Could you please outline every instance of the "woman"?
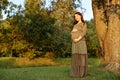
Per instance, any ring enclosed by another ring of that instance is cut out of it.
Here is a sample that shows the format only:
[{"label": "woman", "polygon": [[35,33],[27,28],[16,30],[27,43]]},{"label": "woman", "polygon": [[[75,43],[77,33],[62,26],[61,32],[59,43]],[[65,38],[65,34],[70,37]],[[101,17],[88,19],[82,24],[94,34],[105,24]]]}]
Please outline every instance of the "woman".
[{"label": "woman", "polygon": [[87,60],[88,62],[87,57],[88,59],[87,54],[87,50],[85,38],[86,30],[86,23],[84,21],[82,14],[80,12],[76,12],[74,16],[75,24],[71,32],[72,40],[72,58],[71,71],[70,75],[73,77],[85,77],[87,74],[88,63]]}]

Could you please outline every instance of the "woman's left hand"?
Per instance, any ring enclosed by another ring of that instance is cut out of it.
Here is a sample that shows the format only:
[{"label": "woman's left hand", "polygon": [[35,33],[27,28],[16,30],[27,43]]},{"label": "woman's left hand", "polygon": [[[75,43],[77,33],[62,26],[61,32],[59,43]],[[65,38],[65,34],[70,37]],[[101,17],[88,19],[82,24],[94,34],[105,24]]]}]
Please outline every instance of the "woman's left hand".
[{"label": "woman's left hand", "polygon": [[75,43],[79,41],[78,39],[74,39],[73,42],[75,42]]},{"label": "woman's left hand", "polygon": [[82,39],[82,36],[79,36],[79,38],[73,40],[74,43],[75,41],[75,43]]}]

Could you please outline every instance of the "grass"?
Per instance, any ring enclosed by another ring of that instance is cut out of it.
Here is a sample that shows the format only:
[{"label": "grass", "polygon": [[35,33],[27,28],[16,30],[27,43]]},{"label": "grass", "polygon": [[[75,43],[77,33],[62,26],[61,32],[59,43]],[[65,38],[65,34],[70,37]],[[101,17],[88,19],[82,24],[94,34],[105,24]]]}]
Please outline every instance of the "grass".
[{"label": "grass", "polygon": [[55,61],[55,60],[47,58],[40,58],[32,60],[31,60],[27,58],[22,58],[8,57],[3,57],[1,58],[0,59],[0,68],[14,68],[18,67],[16,68],[21,67],[29,67],[42,66],[54,66],[60,64]]},{"label": "grass", "polygon": [[[1,58],[0,61],[0,80],[120,80],[120,75],[109,71],[105,71],[103,68],[103,66],[100,66],[99,63],[100,62],[99,59],[95,58],[89,58],[89,68],[88,72],[89,72],[87,77],[83,78],[76,78],[70,77],[69,72],[70,74],[70,68],[71,58],[67,58],[63,59],[60,58],[54,61],[54,65],[50,66],[48,64],[41,66],[43,65],[38,65],[36,62],[36,66],[34,63],[34,67],[29,64],[26,66],[22,65],[18,67],[19,66],[15,63],[16,59],[17,58]],[[43,60],[42,62],[44,62]],[[16,65],[18,66],[15,66]],[[7,66],[9,67],[6,67]]]}]

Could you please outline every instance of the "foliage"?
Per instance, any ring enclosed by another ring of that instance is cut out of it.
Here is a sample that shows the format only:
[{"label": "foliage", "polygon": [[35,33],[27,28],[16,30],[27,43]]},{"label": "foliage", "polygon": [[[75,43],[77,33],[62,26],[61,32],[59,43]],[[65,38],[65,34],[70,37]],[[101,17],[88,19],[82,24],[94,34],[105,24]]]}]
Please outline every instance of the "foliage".
[{"label": "foliage", "polygon": [[[5,68],[22,68],[22,67],[37,67],[37,66],[55,66],[61,64],[57,62],[54,59],[50,59],[50,58],[36,58],[36,59],[31,60],[29,58],[3,57],[0,58],[0,62],[1,64],[0,64],[0,68],[4,68],[5,69]],[[62,65],[62,64],[61,65]]]},{"label": "foliage", "polygon": [[7,9],[8,4],[9,4],[8,0],[0,0],[0,19],[3,18],[2,11]]},{"label": "foliage", "polygon": [[88,52],[89,57],[95,57],[99,55],[99,50],[100,48],[98,40],[95,29],[94,21],[92,18],[90,21],[86,21],[87,25],[87,29],[86,40],[87,44]]},{"label": "foliage", "polygon": [[56,35],[57,33],[56,37],[56,41],[55,50],[57,57],[70,57],[71,55],[71,37],[69,32],[65,30],[66,29],[61,27],[57,32]]},{"label": "foliage", "polygon": [[[14,4],[11,2],[9,2],[9,9],[5,11],[8,15],[6,20],[1,21],[0,32],[0,56],[6,56],[23,57],[27,57],[30,59],[36,58],[39,57],[53,57],[51,56],[58,57],[70,57],[71,55],[71,37],[70,32],[73,26],[73,20],[72,16],[75,11],[75,7],[76,8],[81,5],[77,5],[75,2],[75,0],[70,1],[64,0],[53,1],[51,7],[47,8],[45,8],[45,2],[39,1],[35,2],[31,0],[26,0],[25,5],[25,10],[19,5]],[[96,54],[96,53],[98,50],[98,44],[97,39],[95,34],[95,30],[93,22],[93,20],[89,21],[87,21],[87,23],[88,29],[86,38],[87,42],[89,56],[97,55]],[[79,2],[80,4],[80,1],[78,0]],[[32,3],[32,7],[31,5]]]}]

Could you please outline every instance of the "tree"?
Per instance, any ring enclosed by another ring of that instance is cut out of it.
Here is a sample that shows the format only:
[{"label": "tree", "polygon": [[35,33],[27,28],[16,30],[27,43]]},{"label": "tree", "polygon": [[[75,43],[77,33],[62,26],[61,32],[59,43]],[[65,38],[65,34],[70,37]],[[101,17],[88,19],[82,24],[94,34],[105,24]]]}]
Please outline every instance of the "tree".
[{"label": "tree", "polygon": [[0,19],[3,17],[2,12],[2,11],[6,9],[9,3],[8,4],[8,0],[0,0]]},{"label": "tree", "polygon": [[[81,0],[52,0],[53,2],[51,6],[47,8],[45,6],[46,0],[26,0],[25,3],[25,9],[23,10],[21,6],[16,5],[11,2],[9,2],[9,5],[7,10],[6,11],[8,15],[6,20],[2,22],[2,25],[4,28],[1,28],[0,37],[0,42],[3,43],[0,47],[1,51],[0,50],[1,56],[7,56],[24,57],[33,58],[40,57],[46,54],[47,53],[51,52],[55,54],[55,56],[60,57],[69,57],[71,54],[71,45],[70,28],[73,27],[73,22],[72,18],[76,8],[81,6],[80,1]],[[94,32],[94,27],[92,30],[93,24],[93,20],[89,21],[91,22],[87,22],[87,23],[89,26],[87,38],[89,47],[89,50],[94,48],[94,52],[97,45],[97,40],[95,43],[96,37],[96,36]],[[76,4],[75,1],[79,1],[79,5]],[[9,26],[9,28],[5,29],[7,26],[8,24]],[[1,35],[2,33],[2,37]]]},{"label": "tree", "polygon": [[[76,8],[81,7],[81,3],[80,0],[54,0],[50,3],[52,3],[50,10],[51,10],[51,14],[49,14],[57,20],[56,23],[57,26],[65,29],[66,27],[67,29],[70,28],[71,24],[70,24],[74,13]],[[78,2],[78,4],[75,3]]]},{"label": "tree", "polygon": [[[26,21],[29,21],[24,24],[26,24],[22,31],[23,31],[25,36],[26,36],[26,39],[30,42],[31,40],[31,43],[35,45],[34,47],[36,46],[42,48],[42,51],[45,53],[50,51],[54,53],[57,57],[64,57],[65,54],[69,52],[70,52],[70,47],[68,47],[66,46],[70,44],[69,42],[68,44],[68,40],[70,43],[70,36],[68,32],[66,31],[62,31],[65,30],[60,27],[60,26],[55,27],[56,20],[53,18],[56,18],[50,15],[51,11],[52,10],[46,9],[44,9],[46,8],[40,5],[43,5],[39,1],[39,0],[37,1],[39,2],[34,2],[30,0],[26,0],[26,4],[25,6],[26,8],[25,13]],[[37,6],[38,4],[36,3],[39,3],[39,6]],[[30,5],[33,4],[33,6]],[[59,32],[58,30],[59,27]],[[25,29],[25,33],[24,31]]]},{"label": "tree", "polygon": [[[25,39],[32,45],[32,49],[33,48],[39,53],[42,49],[42,53],[38,54],[37,57],[41,56],[42,54],[42,57],[45,53],[46,55],[46,52],[50,52],[48,51],[54,52],[55,42],[54,36],[55,34],[55,28],[54,26],[55,20],[54,18],[50,18],[52,17],[48,14],[49,10],[46,9],[42,6],[44,6],[42,0],[26,0],[25,7],[26,8],[25,11],[25,18],[24,16],[22,20],[21,18],[21,22],[19,23],[19,27],[22,29],[19,29],[23,32]],[[32,54],[36,54],[38,53],[34,53]],[[22,23],[24,24],[21,24]]]},{"label": "tree", "polygon": [[103,63],[107,64],[106,69],[115,71],[116,72],[120,72],[120,26],[119,28],[120,22],[120,0],[104,0],[106,1],[100,0],[92,0],[92,5],[94,17],[94,23],[95,21],[97,35],[99,39],[100,45],[102,50],[101,55],[102,59],[102,63]]},{"label": "tree", "polygon": [[[67,57],[71,55],[71,42],[70,33],[71,29],[73,26],[73,21],[72,23],[73,19],[72,21],[73,17],[73,13],[74,13],[76,8],[81,6],[80,1],[81,0],[51,0],[51,6],[48,7],[49,12],[50,16],[53,16],[51,17],[56,19],[55,25],[54,23],[56,29],[56,33],[55,31],[56,37],[56,44],[55,51],[57,54],[57,56],[62,57]],[[77,2],[78,2],[78,4],[74,3]]]},{"label": "tree", "polygon": [[42,0],[25,0],[25,9],[26,7],[25,13],[27,16],[30,15],[35,14],[39,14],[39,12],[41,9],[42,4],[43,4]]}]

